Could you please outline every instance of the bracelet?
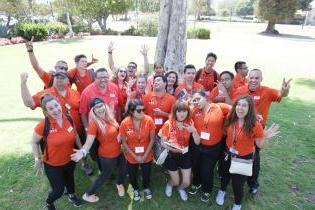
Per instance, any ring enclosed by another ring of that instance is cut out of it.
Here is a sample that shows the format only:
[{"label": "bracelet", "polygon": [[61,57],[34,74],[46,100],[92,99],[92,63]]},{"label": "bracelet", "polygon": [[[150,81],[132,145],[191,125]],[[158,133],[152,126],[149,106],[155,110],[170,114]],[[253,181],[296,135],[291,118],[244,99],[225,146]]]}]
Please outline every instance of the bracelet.
[{"label": "bracelet", "polygon": [[27,50],[27,52],[33,52],[33,48],[32,50]]},{"label": "bracelet", "polygon": [[35,163],[37,161],[41,161],[41,159],[37,157],[35,157]]},{"label": "bracelet", "polygon": [[112,51],[108,51],[108,54],[112,54]]},{"label": "bracelet", "polygon": [[82,148],[81,150],[80,148],[80,152],[82,152],[83,156],[86,157],[87,153],[87,151],[86,150]]}]

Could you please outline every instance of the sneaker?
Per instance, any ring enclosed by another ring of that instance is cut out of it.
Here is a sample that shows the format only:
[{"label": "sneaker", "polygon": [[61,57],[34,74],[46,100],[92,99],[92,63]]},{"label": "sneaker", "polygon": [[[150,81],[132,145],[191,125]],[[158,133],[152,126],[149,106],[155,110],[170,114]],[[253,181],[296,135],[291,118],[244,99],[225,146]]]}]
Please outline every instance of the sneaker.
[{"label": "sneaker", "polygon": [[241,210],[241,205],[239,205],[233,204],[232,209],[233,210]]},{"label": "sneaker", "polygon": [[139,201],[141,197],[140,198],[140,194],[138,190],[134,190],[133,195],[133,200],[135,201]]},{"label": "sneaker", "polygon": [[201,201],[206,202],[208,202],[210,198],[210,193],[203,192],[201,196]]},{"label": "sneaker", "polygon": [[172,186],[167,182],[165,190],[165,193],[167,197],[171,197],[172,195],[173,186]]},{"label": "sneaker", "polygon": [[94,194],[92,195],[88,195],[85,193],[82,197],[82,199],[88,202],[93,203],[97,202],[99,199],[99,197]]},{"label": "sneaker", "polygon": [[70,195],[69,194],[68,199],[73,205],[74,206],[76,207],[80,207],[82,205],[82,201],[75,195]]},{"label": "sneaker", "polygon": [[216,198],[216,203],[221,206],[224,204],[224,200],[225,196],[226,193],[224,191],[220,190],[219,190],[217,195]]},{"label": "sneaker", "polygon": [[49,210],[56,210],[56,209],[53,203],[51,204],[46,203],[46,208]]},{"label": "sneaker", "polygon": [[253,196],[257,195],[258,191],[259,193],[259,188],[257,187],[252,187],[254,188],[250,188],[249,193],[253,195]]},{"label": "sneaker", "polygon": [[118,184],[120,185],[116,184],[117,189],[119,197],[123,197],[125,194],[125,189],[123,184]]},{"label": "sneaker", "polygon": [[183,188],[178,188],[178,191],[180,196],[183,201],[187,201],[188,197],[188,196],[186,192]]},{"label": "sneaker", "polygon": [[148,188],[146,189],[144,189],[145,198],[149,200],[150,199],[152,199],[152,193],[150,189]]},{"label": "sneaker", "polygon": [[86,163],[81,165],[81,169],[86,175],[87,176],[91,176],[93,174],[93,170],[89,164]]},{"label": "sneaker", "polygon": [[188,193],[193,195],[197,193],[201,186],[202,185],[195,186],[197,185],[191,185],[191,186],[188,191]]}]

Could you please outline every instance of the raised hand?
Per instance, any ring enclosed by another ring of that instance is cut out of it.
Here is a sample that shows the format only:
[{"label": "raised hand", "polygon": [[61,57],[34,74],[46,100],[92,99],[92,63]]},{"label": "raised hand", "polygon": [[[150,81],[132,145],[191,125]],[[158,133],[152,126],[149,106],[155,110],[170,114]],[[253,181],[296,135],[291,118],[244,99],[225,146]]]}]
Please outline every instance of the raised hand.
[{"label": "raised hand", "polygon": [[115,42],[111,41],[108,46],[108,52],[111,53],[112,53],[115,48],[114,47],[114,43]]},{"label": "raised hand", "polygon": [[147,56],[148,51],[149,49],[147,45],[143,44],[144,45],[141,45],[140,51],[143,56]]},{"label": "raised hand", "polygon": [[283,80],[281,88],[281,96],[287,96],[289,92],[290,87],[290,83],[292,80],[293,79],[289,79],[287,82],[284,77]]},{"label": "raised hand", "polygon": [[188,124],[184,123],[184,128],[186,129],[191,133],[195,132],[196,130],[196,129],[193,124]]},{"label": "raised hand", "polygon": [[22,83],[26,83],[28,78],[28,73],[27,72],[23,72],[20,74],[21,82]]},{"label": "raised hand", "polygon": [[34,36],[32,36],[31,40],[25,43],[25,44],[27,51],[33,51],[33,44]]},{"label": "raised hand", "polygon": [[274,123],[268,128],[265,128],[264,133],[265,138],[268,139],[273,137],[279,134],[280,133],[279,129],[279,125]]},{"label": "raised hand", "polygon": [[91,61],[93,64],[98,62],[99,60],[93,56],[93,53],[92,55],[92,61]]}]

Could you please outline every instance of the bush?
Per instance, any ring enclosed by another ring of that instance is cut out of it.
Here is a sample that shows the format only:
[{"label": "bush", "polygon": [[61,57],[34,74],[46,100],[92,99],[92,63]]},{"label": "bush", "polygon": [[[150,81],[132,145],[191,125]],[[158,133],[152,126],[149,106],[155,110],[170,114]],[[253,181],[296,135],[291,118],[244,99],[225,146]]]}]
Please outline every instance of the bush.
[{"label": "bush", "polygon": [[5,38],[8,37],[8,33],[9,29],[8,27],[4,25],[0,25],[0,36],[1,38]]},{"label": "bush", "polygon": [[68,30],[67,27],[67,25],[63,23],[59,22],[52,22],[54,23],[49,23],[46,25],[49,32],[49,35],[51,35],[55,33],[60,34],[66,34]]},{"label": "bush", "polygon": [[41,41],[47,39],[48,35],[48,31],[46,25],[42,23],[37,23],[23,22],[19,22],[21,23],[17,23],[12,30],[10,35],[13,36],[20,36],[27,40],[30,40],[33,35],[34,37],[34,41]]},{"label": "bush", "polygon": [[189,28],[187,32],[187,38],[190,39],[210,39],[210,30],[205,28]]},{"label": "bush", "polygon": [[150,36],[154,37],[158,35],[158,21],[157,17],[153,16],[149,16],[151,17],[145,17],[138,20],[138,31],[135,31],[138,33],[143,36]]},{"label": "bush", "polygon": [[120,33],[117,31],[113,30],[109,28],[108,28],[105,33],[105,35],[117,35]]},{"label": "bush", "polygon": [[73,32],[75,33],[84,32],[88,32],[92,31],[90,27],[86,24],[84,24],[80,23],[82,24],[77,24],[72,26]]},{"label": "bush", "polygon": [[122,32],[121,35],[127,35],[136,36],[140,36],[141,35],[139,31],[133,26],[130,27],[130,28]]}]

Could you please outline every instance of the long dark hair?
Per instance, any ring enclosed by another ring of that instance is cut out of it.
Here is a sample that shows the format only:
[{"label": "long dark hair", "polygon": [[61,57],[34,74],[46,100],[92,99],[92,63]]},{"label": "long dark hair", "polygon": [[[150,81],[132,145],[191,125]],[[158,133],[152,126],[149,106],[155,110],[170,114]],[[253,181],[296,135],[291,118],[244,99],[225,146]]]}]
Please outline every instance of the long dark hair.
[{"label": "long dark hair", "polygon": [[256,113],[254,103],[252,97],[251,97],[248,95],[242,95],[237,99],[233,105],[230,113],[227,120],[226,124],[226,128],[234,124],[238,121],[238,117],[236,113],[236,107],[240,100],[246,100],[248,104],[248,112],[245,117],[244,120],[243,130],[247,135],[251,135],[253,133],[253,129],[257,120],[256,117]]},{"label": "long dark hair", "polygon": [[[167,78],[170,74],[175,74],[176,80],[173,86],[174,92],[175,90],[178,86],[178,75],[176,71],[168,71],[165,75],[166,80]],[[167,88],[167,85],[166,86]]]}]

